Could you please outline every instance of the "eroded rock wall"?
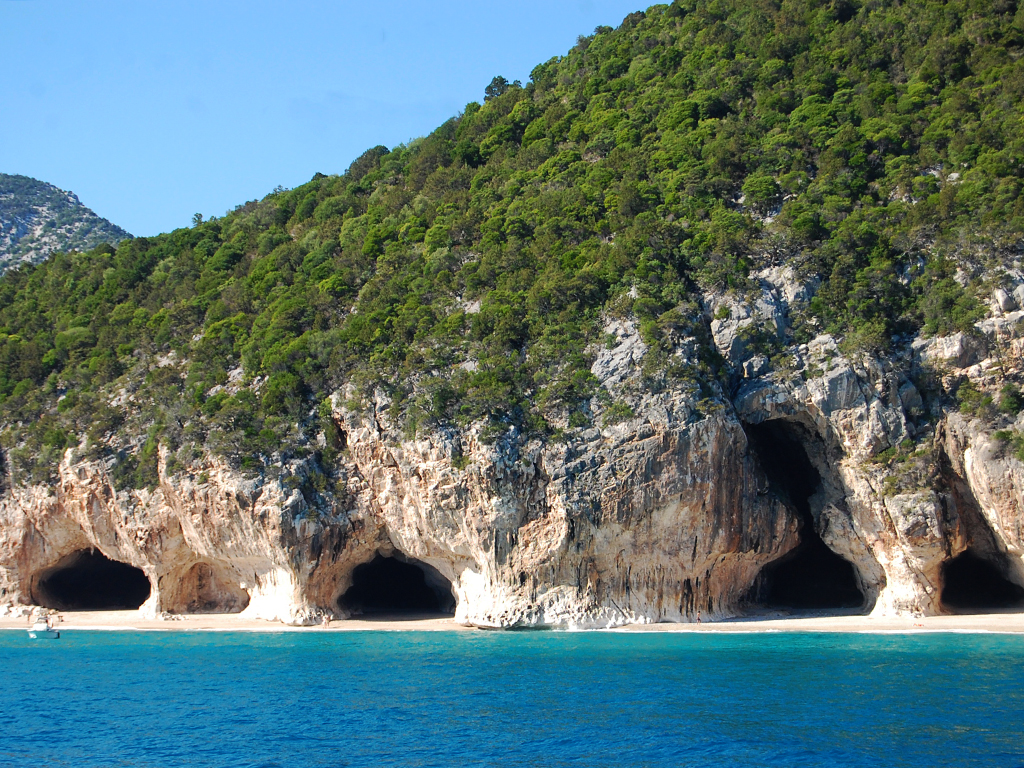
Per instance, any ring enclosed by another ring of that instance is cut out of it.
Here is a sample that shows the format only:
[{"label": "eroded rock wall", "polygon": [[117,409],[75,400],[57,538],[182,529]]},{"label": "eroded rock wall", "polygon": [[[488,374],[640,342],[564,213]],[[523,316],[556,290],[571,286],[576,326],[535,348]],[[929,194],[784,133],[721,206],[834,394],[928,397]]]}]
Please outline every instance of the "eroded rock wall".
[{"label": "eroded rock wall", "polygon": [[585,434],[578,442],[542,444],[513,434],[488,446],[472,434],[436,434],[413,442],[391,442],[376,420],[342,410],[336,416],[347,432],[352,508],[311,509],[297,491],[287,494],[279,483],[264,485],[212,467],[205,482],[164,477],[156,492],[114,493],[99,466],[62,464],[60,486],[49,496],[41,488],[14,492],[0,505],[0,571],[8,597],[31,602],[33,578],[71,552],[94,546],[111,558],[143,569],[153,586],[147,612],[244,609],[250,615],[293,622],[314,620],[321,611],[335,612],[356,565],[393,550],[433,567],[453,584],[460,621],[488,626],[550,625],[605,626],[637,621],[684,620],[702,610],[709,616],[731,614],[762,567],[797,544],[797,521],[780,499],[756,494],[763,480],[747,447],[741,426],[730,413],[699,415],[689,397],[676,394],[652,398],[644,418]]},{"label": "eroded rock wall", "polygon": [[[762,274],[762,293],[739,324],[713,326],[719,347],[743,373],[732,402],[741,420],[754,423],[777,419],[804,424],[819,440],[818,449],[809,452],[824,481],[811,503],[815,527],[827,545],[855,565],[860,585],[873,615],[932,614],[947,610],[941,599],[943,566],[967,549],[984,554],[1008,581],[1024,586],[1022,567],[1020,485],[1024,464],[1007,452],[1005,444],[994,438],[993,420],[962,415],[947,394],[966,380],[994,396],[1001,384],[1024,375],[1019,310],[1005,315],[994,302],[994,316],[978,324],[976,334],[914,340],[886,357],[863,355],[851,358],[841,353],[834,339],[826,335],[786,349],[787,370],[760,376],[761,363],[747,349],[734,354],[735,337],[742,334],[743,324],[778,329],[792,311],[806,305],[807,293],[785,269]],[[934,387],[926,404],[918,385]]]},{"label": "eroded rock wall", "polygon": [[[451,583],[459,621],[486,626],[557,625],[586,627],[735,615],[755,607],[752,589],[764,567],[793,555],[811,524],[826,546],[853,565],[865,610],[878,615],[942,612],[943,566],[968,548],[992,560],[1008,580],[1024,585],[1024,466],[993,435],[992,423],[960,414],[919,387],[963,378],[990,390],[1022,367],[1017,312],[995,311],[974,336],[914,341],[887,358],[846,356],[828,335],[803,344],[789,343],[790,320],[814,291],[781,268],[763,274],[757,297],[708,296],[705,307],[708,333],[735,374],[727,387],[710,395],[689,384],[648,392],[637,373],[648,351],[633,323],[619,320],[605,328],[613,342],[596,351],[593,374],[631,415],[617,423],[594,414],[595,427],[566,431],[564,441],[530,439],[512,430],[487,444],[475,429],[436,431],[408,441],[387,418],[387,402],[379,401],[359,413],[348,410],[340,393],[334,399],[334,418],[346,442],[335,489],[310,499],[281,480],[247,478],[210,458],[203,474],[163,476],[155,491],[116,492],[101,464],[72,464],[69,451],[55,488],[13,488],[0,501],[0,602],[33,603],[39,576],[76,551],[91,548],[143,570],[152,587],[145,613],[239,611],[255,617],[301,624],[341,611],[339,600],[352,583],[355,566],[392,552],[430,566]],[[766,423],[785,424],[819,475],[803,520],[795,502],[768,477],[745,431]],[[785,354],[770,363],[756,341],[776,337]],[[697,341],[680,339],[675,353],[682,359],[694,353]],[[298,461],[281,476],[303,474]]]}]

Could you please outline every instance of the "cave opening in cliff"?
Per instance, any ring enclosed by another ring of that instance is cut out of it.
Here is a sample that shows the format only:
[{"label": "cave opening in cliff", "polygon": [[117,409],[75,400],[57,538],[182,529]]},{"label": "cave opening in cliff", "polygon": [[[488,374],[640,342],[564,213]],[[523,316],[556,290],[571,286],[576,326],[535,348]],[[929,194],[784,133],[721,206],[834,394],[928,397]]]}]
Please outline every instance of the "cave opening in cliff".
[{"label": "cave opening in cliff", "polygon": [[941,601],[944,607],[953,612],[964,613],[990,611],[1019,610],[1024,609],[1024,588],[1008,580],[1000,571],[996,564],[970,549],[943,564],[941,571],[942,586]]},{"label": "cave opening in cliff", "polygon": [[223,566],[206,562],[199,562],[192,566],[183,576],[178,584],[177,609],[185,613],[239,613],[249,605],[249,594],[239,586],[237,576]]},{"label": "cave opening in cliff", "polygon": [[32,591],[33,601],[38,605],[58,610],[106,610],[137,609],[148,599],[151,589],[150,583],[143,571],[130,565],[109,559],[96,549],[87,549],[73,553],[60,560],[56,565],[41,572],[34,580]]},{"label": "cave opening in cliff", "polygon": [[816,530],[809,500],[822,486],[821,476],[809,458],[805,445],[823,453],[825,449],[820,440],[801,425],[781,420],[773,420],[745,427],[749,442],[769,482],[768,488],[758,490],[759,494],[774,493],[786,500],[797,513],[800,520],[800,544],[781,558],[765,566],[754,585],[751,601],[766,607],[793,609],[850,609],[863,607],[865,597],[859,588],[853,564],[829,549]]},{"label": "cave opening in cliff", "polygon": [[452,615],[455,603],[450,582],[435,569],[424,563],[399,556],[385,556],[377,553],[374,559],[355,568],[352,575],[352,586],[338,599],[339,608],[356,613],[384,615]]}]

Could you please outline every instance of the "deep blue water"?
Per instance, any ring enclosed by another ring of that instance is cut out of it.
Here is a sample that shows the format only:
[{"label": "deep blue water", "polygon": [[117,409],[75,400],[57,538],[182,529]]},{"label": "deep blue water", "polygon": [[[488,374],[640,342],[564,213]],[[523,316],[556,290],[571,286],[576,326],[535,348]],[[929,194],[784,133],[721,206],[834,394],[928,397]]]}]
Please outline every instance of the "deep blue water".
[{"label": "deep blue water", "polygon": [[30,641],[23,630],[0,632],[0,766],[502,766],[1024,766],[1024,637],[989,635],[716,634],[411,632],[291,633],[119,632],[65,631],[59,641]]}]

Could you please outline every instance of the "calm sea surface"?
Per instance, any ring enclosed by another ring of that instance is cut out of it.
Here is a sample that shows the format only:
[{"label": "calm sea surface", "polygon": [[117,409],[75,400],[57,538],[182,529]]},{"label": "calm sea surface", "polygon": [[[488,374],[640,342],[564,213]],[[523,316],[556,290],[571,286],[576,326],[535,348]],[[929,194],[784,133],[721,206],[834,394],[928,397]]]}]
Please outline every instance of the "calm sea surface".
[{"label": "calm sea surface", "polygon": [[65,631],[59,641],[30,641],[24,631],[0,631],[0,766],[460,766],[464,765],[595,766],[1024,766],[1024,637],[954,634],[903,635],[775,634],[747,635],[527,632],[521,633],[225,633]]}]

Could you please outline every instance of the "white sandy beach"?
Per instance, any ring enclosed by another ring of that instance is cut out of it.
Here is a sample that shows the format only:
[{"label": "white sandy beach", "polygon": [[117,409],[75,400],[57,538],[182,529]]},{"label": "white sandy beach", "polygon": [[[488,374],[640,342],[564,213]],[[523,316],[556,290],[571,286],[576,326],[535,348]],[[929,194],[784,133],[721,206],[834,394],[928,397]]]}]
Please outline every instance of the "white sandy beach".
[{"label": "white sandy beach", "polygon": [[[666,623],[626,625],[615,630],[630,632],[718,632],[735,633],[795,631],[831,632],[988,632],[1024,634],[1024,612],[990,614],[937,616],[918,618],[875,618],[859,615],[814,615],[784,616],[777,614],[689,624]],[[453,618],[390,616],[332,621],[329,626],[295,627],[276,622],[247,618],[237,614],[197,614],[157,620],[143,618],[137,610],[111,611],[63,612],[59,629],[64,630],[254,631],[272,632],[291,631],[314,632],[350,631],[471,631],[475,628],[457,624]],[[0,617],[0,629],[25,629],[30,625],[27,618]]]},{"label": "white sandy beach", "polygon": [[662,624],[630,625],[621,629],[625,631],[655,632],[664,631],[723,632],[767,632],[790,631],[823,632],[990,632],[1024,634],[1024,613],[1000,613],[992,614],[931,616],[922,618],[902,617],[873,618],[861,615],[829,616],[806,615],[785,617],[770,616],[741,618],[697,624]]},{"label": "white sandy beach", "polygon": [[[456,623],[454,619],[442,617],[386,616],[330,622],[329,626],[291,626],[278,622],[250,618],[237,614],[201,614],[179,615],[169,619],[144,619],[136,609],[115,611],[100,611],[60,612],[61,621],[57,627],[63,631],[80,629],[101,630],[219,631],[261,631],[265,632],[298,631],[312,632],[325,631],[349,631],[370,630],[387,631],[404,630],[435,631],[448,630],[452,631],[473,629]],[[17,618],[3,617],[0,621],[0,629],[26,629],[30,623],[26,617]]]}]

